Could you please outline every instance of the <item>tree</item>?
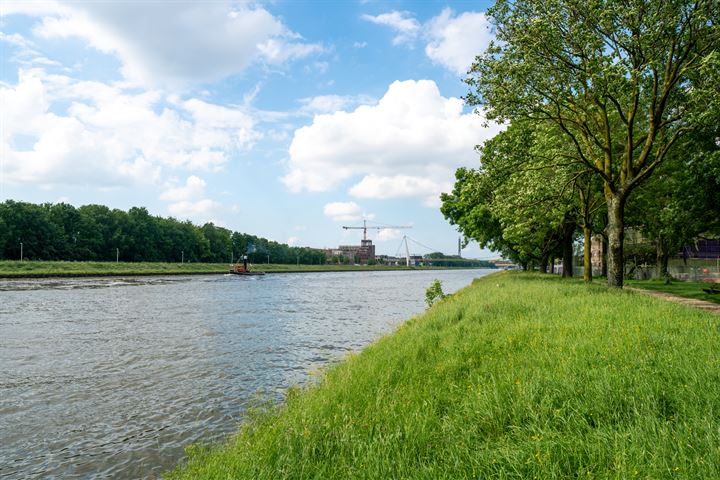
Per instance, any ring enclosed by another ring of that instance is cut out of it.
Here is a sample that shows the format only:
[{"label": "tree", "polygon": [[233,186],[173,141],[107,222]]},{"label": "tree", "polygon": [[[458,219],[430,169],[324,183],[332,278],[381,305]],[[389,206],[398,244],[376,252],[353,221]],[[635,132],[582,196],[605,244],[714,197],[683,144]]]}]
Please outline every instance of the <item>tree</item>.
[{"label": "tree", "polygon": [[483,171],[461,167],[456,170],[455,175],[456,180],[452,192],[441,194],[441,212],[451,225],[455,225],[464,238],[465,246],[470,239],[477,241],[482,248],[489,248],[500,253],[526,268],[531,259],[521,253],[517,246],[503,237],[503,228],[498,218],[492,210],[492,205],[494,198],[494,186],[491,179]]},{"label": "tree", "polygon": [[[510,247],[510,257],[523,264],[534,260],[538,262],[541,271],[546,272],[553,257],[562,256],[564,265],[563,276],[572,276],[573,246],[578,225],[591,232],[597,208],[597,189],[589,180],[586,167],[562,143],[559,131],[550,125],[537,125],[521,120],[513,122],[508,128],[480,147],[481,167],[476,171],[458,170],[456,174],[457,181],[453,193],[441,196],[443,203],[441,210],[449,220],[468,236],[484,243],[490,235],[495,246]],[[586,244],[585,273],[587,282],[591,280],[589,240]]]},{"label": "tree", "polygon": [[711,130],[694,132],[681,141],[682,148],[669,155],[667,160],[660,166],[654,176],[641,186],[628,206],[629,212],[629,224],[641,231],[645,237],[654,241],[656,252],[656,263],[659,277],[669,280],[668,267],[669,258],[700,235],[712,235],[714,231],[720,227],[720,143],[716,141],[720,136],[720,126]]},{"label": "tree", "polygon": [[497,41],[473,64],[467,82],[471,90],[467,97],[468,104],[484,107],[487,118],[504,121],[524,118],[538,124],[549,123],[558,127],[579,158],[602,183],[608,218],[608,286],[623,286],[623,249],[625,205],[633,190],[648,179],[682,137],[703,125],[717,121],[707,112],[718,112],[707,105],[720,103],[717,87],[720,70],[718,19],[720,12],[717,0],[629,0],[625,2],[614,0],[527,0],[523,1],[500,0],[487,12],[496,28]]}]

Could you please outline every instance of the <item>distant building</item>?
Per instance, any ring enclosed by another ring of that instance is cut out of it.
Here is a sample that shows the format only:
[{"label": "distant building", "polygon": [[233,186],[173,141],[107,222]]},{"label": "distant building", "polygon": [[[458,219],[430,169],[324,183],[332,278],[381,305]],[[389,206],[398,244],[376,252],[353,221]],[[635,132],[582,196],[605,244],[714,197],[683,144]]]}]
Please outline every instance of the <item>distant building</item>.
[{"label": "distant building", "polygon": [[376,259],[377,263],[390,266],[404,266],[406,263],[406,257],[399,257],[384,255],[376,255]]},{"label": "distant building", "polygon": [[375,261],[375,247],[372,242],[372,240],[361,240],[361,245],[341,245],[334,249],[326,249],[325,252],[327,261],[332,262],[334,258],[345,258],[350,263],[368,264]]}]

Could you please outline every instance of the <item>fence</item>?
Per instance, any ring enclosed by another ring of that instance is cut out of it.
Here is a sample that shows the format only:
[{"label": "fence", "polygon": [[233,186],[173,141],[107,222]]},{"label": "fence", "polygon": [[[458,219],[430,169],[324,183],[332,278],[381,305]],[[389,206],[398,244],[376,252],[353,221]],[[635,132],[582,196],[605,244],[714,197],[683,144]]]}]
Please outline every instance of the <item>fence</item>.
[{"label": "fence", "polygon": [[[719,259],[690,262],[686,266],[682,261],[676,262],[672,262],[668,267],[668,272],[672,278],[684,281],[693,281],[720,282],[720,257]],[[654,265],[633,265],[631,262],[626,268],[626,275],[637,280],[644,280],[659,279],[660,277],[658,268]],[[582,277],[584,272],[582,264],[582,258],[574,258],[573,276]],[[593,276],[598,277],[603,272],[598,268],[593,268]],[[562,265],[555,265],[555,273],[562,273]]]}]

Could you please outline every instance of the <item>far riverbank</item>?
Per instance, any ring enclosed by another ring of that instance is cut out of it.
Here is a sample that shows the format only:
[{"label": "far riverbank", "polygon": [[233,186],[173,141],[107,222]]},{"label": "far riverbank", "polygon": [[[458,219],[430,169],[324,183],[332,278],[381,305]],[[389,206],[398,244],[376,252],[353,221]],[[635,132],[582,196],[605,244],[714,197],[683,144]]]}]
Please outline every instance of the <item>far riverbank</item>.
[{"label": "far riverbank", "polygon": [[[225,274],[229,272],[230,263],[173,263],[151,262],[88,262],[56,261],[0,261],[0,278],[27,278],[72,277],[126,276],[186,275],[209,274]],[[315,265],[255,264],[253,270],[269,273],[337,272],[368,271],[400,271],[405,270],[456,269],[452,267],[414,267],[374,265]],[[456,267],[465,269],[470,267]]]}]

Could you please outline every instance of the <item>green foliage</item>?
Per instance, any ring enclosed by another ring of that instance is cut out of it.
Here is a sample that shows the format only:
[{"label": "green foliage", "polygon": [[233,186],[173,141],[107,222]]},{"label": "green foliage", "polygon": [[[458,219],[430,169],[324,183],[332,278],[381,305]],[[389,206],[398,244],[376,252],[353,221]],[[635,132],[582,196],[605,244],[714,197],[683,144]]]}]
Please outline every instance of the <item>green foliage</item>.
[{"label": "green foliage", "polygon": [[0,259],[16,260],[20,259],[20,245],[22,241],[24,258],[33,260],[92,261],[115,261],[118,249],[121,261],[138,262],[194,262],[221,263],[239,259],[242,254],[248,253],[250,244],[257,246],[250,256],[250,262],[267,263],[269,254],[272,263],[310,264],[320,265],[326,261],[324,251],[303,247],[292,247],[252,235],[236,232],[208,223],[201,227],[174,219],[150,215],[146,208],[134,207],[127,212],[100,205],[87,205],[76,208],[65,203],[36,205],[30,203],[8,200],[0,204]]},{"label": "green foliage", "polygon": [[431,284],[425,291],[425,301],[428,307],[430,307],[436,302],[445,298],[446,296],[442,289],[442,285],[441,280],[435,279]]},{"label": "green foliage", "polygon": [[[574,0],[498,0],[488,13],[495,28],[497,40],[475,62],[466,81],[471,90],[466,98],[469,104],[482,106],[487,118],[513,122],[530,122],[533,129],[559,131],[556,150],[569,146],[574,160],[581,162],[596,182],[602,183],[608,218],[606,230],[609,244],[608,281],[610,286],[622,286],[623,256],[624,208],[633,191],[650,177],[686,135],[719,123],[720,115],[720,97],[716,92],[720,79],[720,7],[717,0],[626,1],[604,0],[581,2]],[[536,185],[538,180],[527,179],[521,186]]]},{"label": "green foliage", "polygon": [[543,478],[720,478],[720,436],[717,425],[720,397],[717,316],[641,295],[544,276],[500,273],[484,278],[400,327],[398,331],[330,368],[319,383],[293,391],[282,406],[251,418],[227,444],[191,453],[186,463],[167,478],[244,478],[263,479],[286,478]]}]

